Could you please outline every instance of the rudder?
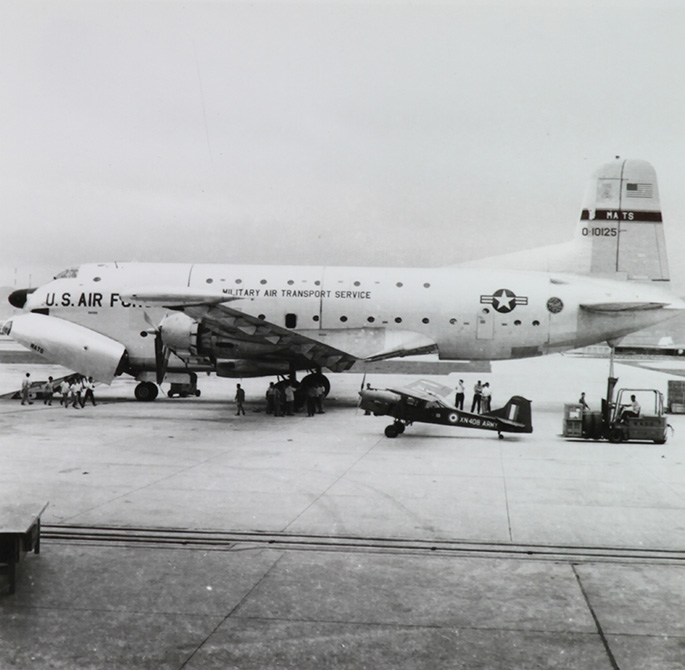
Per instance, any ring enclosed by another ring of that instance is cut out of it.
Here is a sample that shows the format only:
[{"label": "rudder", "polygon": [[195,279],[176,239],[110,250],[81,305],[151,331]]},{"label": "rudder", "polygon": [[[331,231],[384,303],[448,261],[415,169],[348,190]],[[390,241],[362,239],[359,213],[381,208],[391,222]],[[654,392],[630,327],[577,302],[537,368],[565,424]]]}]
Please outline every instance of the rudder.
[{"label": "rudder", "polygon": [[633,159],[619,159],[601,166],[593,173],[586,193],[575,240],[577,260],[584,266],[581,272],[615,278],[619,277],[631,280],[669,282],[669,274],[659,194],[655,170],[647,161]]}]

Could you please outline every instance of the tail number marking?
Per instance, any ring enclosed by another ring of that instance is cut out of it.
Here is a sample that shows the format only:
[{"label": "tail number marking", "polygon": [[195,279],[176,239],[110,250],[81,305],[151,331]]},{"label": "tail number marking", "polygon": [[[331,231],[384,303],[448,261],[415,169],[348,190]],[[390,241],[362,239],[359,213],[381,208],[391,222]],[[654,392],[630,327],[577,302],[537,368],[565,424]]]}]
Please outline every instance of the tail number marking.
[{"label": "tail number marking", "polygon": [[613,227],[593,227],[595,228],[584,227],[582,230],[582,236],[603,237],[616,237],[618,234],[618,229]]}]

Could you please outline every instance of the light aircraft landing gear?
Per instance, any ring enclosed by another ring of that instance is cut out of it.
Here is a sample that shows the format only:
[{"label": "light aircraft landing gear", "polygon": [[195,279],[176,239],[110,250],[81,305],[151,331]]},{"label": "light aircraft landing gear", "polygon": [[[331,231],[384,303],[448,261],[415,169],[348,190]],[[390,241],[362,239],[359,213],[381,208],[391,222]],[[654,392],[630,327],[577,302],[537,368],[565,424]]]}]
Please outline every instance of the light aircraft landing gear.
[{"label": "light aircraft landing gear", "polygon": [[141,382],[136,387],[134,392],[135,396],[138,401],[153,401],[157,397],[159,390],[157,385],[152,382]]},{"label": "light aircraft landing gear", "polygon": [[405,424],[399,421],[397,421],[385,427],[385,435],[390,438],[394,438],[401,434],[405,431]]}]

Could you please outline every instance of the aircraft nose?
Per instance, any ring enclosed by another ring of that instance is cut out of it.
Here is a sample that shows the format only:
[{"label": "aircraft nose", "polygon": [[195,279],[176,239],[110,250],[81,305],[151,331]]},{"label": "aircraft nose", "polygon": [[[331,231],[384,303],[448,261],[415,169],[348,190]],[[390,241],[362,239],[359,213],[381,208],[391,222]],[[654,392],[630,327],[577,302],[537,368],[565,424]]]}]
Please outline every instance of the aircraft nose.
[{"label": "aircraft nose", "polygon": [[10,304],[16,308],[21,309],[25,306],[27,299],[28,294],[32,293],[37,289],[33,288],[28,289],[21,289],[13,291],[8,297]]}]

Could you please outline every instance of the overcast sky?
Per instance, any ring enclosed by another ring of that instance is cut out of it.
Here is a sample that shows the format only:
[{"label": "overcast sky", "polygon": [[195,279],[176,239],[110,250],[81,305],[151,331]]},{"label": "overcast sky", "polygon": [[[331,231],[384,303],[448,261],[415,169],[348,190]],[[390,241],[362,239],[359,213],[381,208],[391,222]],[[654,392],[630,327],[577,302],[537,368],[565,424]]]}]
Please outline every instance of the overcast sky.
[{"label": "overcast sky", "polygon": [[673,278],[685,284],[678,257],[685,244],[685,3],[656,1],[424,2],[107,2],[6,0],[0,4],[0,285],[40,284],[65,267],[84,262],[111,260],[363,265],[440,265],[566,240],[573,234],[590,172],[616,155],[649,160],[658,172]]}]

